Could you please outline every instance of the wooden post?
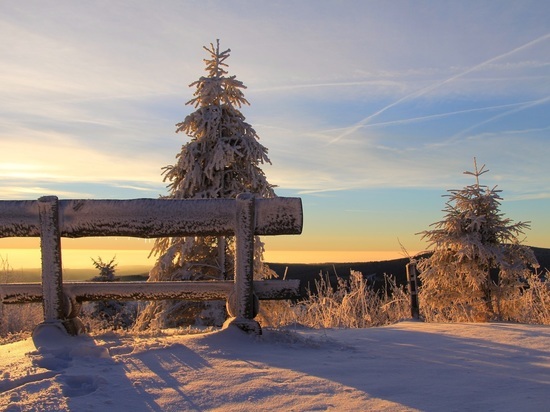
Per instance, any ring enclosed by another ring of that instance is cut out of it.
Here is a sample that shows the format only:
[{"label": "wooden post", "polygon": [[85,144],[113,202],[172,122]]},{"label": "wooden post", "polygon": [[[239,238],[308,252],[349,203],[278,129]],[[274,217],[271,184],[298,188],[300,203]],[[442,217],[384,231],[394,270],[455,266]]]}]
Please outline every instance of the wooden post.
[{"label": "wooden post", "polygon": [[38,199],[42,269],[43,306],[44,310],[44,319],[45,323],[60,322],[64,319],[63,296],[63,288],[61,254],[59,223],[59,209],[58,198],[55,196],[46,196]]},{"label": "wooden post", "polygon": [[253,292],[253,272],[255,220],[255,197],[251,194],[239,194],[236,200],[236,217],[235,240],[236,244],[235,271],[235,285],[234,296],[229,298],[229,308],[230,314],[235,318],[230,320],[229,324],[233,324],[245,331],[261,334],[261,328],[258,322],[252,319],[257,315],[258,304]]},{"label": "wooden post", "polygon": [[220,269],[220,274],[221,274],[220,278],[224,280],[227,280],[226,264],[226,238],[223,236],[218,236],[217,238],[218,242],[217,246],[218,250],[218,262]]},{"label": "wooden post", "polygon": [[409,289],[411,306],[411,315],[413,319],[419,319],[419,306],[417,288],[417,277],[416,262],[412,261],[406,265],[406,270]]}]

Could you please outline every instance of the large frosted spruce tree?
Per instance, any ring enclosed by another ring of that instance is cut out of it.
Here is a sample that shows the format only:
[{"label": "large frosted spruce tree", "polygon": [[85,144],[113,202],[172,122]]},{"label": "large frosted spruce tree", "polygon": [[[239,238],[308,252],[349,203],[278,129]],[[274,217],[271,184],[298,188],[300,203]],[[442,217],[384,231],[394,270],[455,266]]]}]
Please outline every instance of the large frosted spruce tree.
[{"label": "large frosted spruce tree", "polygon": [[[163,168],[164,181],[168,183],[169,194],[163,197],[170,199],[190,199],[235,198],[239,193],[248,192],[263,198],[275,197],[273,186],[268,183],[260,165],[270,163],[266,148],[260,144],[258,135],[239,110],[243,104],[249,104],[241,90],[247,88],[234,76],[228,76],[226,61],[230,54],[230,49],[220,51],[219,41],[204,48],[209,56],[205,59],[207,75],[189,85],[196,88],[193,98],[186,103],[197,109],[176,125],[176,132],[185,133],[190,139],[176,156],[176,163]],[[232,278],[234,270],[234,239],[230,237],[208,237],[157,238],[150,254],[157,256],[157,260],[149,275],[149,279],[154,281],[227,279]],[[141,317],[141,321],[161,320],[160,326],[173,326],[185,317],[181,312],[188,306],[183,302],[160,302],[150,304]],[[264,278],[274,274],[262,261],[263,243],[256,237],[255,246],[255,277]]]},{"label": "large frosted spruce tree", "polygon": [[420,277],[422,284],[420,294],[421,308],[433,321],[472,321],[500,319],[505,316],[502,306],[507,297],[512,296],[522,285],[521,281],[527,277],[532,267],[538,266],[535,256],[530,248],[520,244],[519,238],[530,225],[526,222],[514,223],[500,212],[500,190],[480,184],[480,176],[487,172],[484,165],[479,169],[474,158],[475,172],[464,172],[475,177],[475,183],[460,190],[450,190],[449,199],[444,210],[446,214],[445,219],[432,225],[434,229],[421,232],[423,239],[427,239],[434,250],[431,256],[420,261],[418,265],[421,272]]}]

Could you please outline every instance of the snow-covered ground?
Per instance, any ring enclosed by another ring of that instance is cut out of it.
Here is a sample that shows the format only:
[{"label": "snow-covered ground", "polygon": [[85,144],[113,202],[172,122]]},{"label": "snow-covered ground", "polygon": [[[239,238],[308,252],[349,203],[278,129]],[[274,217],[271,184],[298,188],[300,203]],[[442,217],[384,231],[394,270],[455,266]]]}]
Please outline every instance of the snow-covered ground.
[{"label": "snow-covered ground", "polygon": [[391,326],[370,329],[318,330],[303,329],[267,330],[259,337],[247,335],[234,328],[200,335],[183,335],[171,332],[156,335],[106,334],[66,338],[38,334],[37,349],[31,339],[0,346],[0,409],[8,411],[211,411],[311,411],[316,410],[369,411],[550,411],[550,327],[501,323],[479,324],[429,324],[417,322],[404,322]]}]

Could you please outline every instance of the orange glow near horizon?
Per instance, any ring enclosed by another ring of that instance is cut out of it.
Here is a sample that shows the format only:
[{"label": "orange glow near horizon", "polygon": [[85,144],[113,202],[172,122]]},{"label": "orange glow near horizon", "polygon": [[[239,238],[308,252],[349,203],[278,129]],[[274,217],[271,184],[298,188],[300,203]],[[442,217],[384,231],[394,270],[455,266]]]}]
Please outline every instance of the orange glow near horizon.
[{"label": "orange glow near horizon", "polygon": [[[304,263],[308,264],[319,263],[337,263],[378,261],[396,259],[406,257],[398,251],[295,251],[265,251],[264,256],[264,261],[274,263]],[[148,258],[150,249],[83,249],[63,248],[62,253],[62,263],[64,268],[73,269],[93,269],[92,259],[100,258],[105,261],[115,257],[119,267],[140,266],[152,267],[155,261],[154,257]],[[39,268],[41,264],[40,248],[0,248],[0,258],[14,270],[19,270]]]},{"label": "orange glow near horizon", "polygon": [[[153,266],[156,257],[148,258],[155,239],[130,238],[126,237],[93,237],[77,239],[62,238],[62,266],[70,269],[93,268],[92,260],[99,257],[103,260],[109,260],[115,256],[119,267],[138,266]],[[280,245],[267,245],[264,254],[264,261],[274,263],[304,263],[308,264],[317,263],[339,263],[379,261],[397,259],[406,257],[401,250],[300,250],[301,248],[308,249],[307,245],[289,245],[295,250],[281,250]],[[8,263],[11,268],[17,270],[41,267],[40,238],[1,238],[0,243],[0,258]],[[417,251],[409,251],[412,256]]]}]

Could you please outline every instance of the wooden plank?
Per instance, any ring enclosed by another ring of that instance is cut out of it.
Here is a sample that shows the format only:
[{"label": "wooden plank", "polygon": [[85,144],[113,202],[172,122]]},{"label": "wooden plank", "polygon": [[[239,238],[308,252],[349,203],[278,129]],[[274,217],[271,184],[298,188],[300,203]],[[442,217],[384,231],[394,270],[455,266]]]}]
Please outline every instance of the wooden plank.
[{"label": "wooden plank", "polygon": [[301,234],[303,226],[303,214],[301,198],[281,197],[265,199],[255,199],[255,235],[286,235]]},{"label": "wooden plank", "polygon": [[[302,206],[300,198],[283,198],[257,199],[251,194],[241,194],[235,199],[190,199],[66,200],[60,201],[54,196],[43,197],[35,201],[0,201],[0,237],[24,237],[41,236],[42,270],[41,299],[43,301],[45,322],[50,323],[64,320],[64,299],[66,295],[73,302],[76,291],[65,291],[62,274],[60,237],[123,236],[146,238],[213,235],[218,236],[235,235],[236,250],[235,281],[231,286],[210,283],[206,288],[194,281],[194,288],[178,289],[177,297],[173,297],[173,291],[166,282],[143,285],[135,283],[126,291],[113,290],[112,284],[106,289],[96,285],[92,288],[98,299],[120,299],[123,295],[132,300],[165,299],[208,300],[227,298],[230,292],[234,298],[228,298],[236,325],[245,330],[261,333],[260,325],[252,319],[257,315],[257,300],[254,294],[253,267],[255,235],[301,234],[303,222]],[[7,299],[12,304],[37,299],[37,291],[30,286],[12,293]],[[3,301],[11,286],[0,285]],[[80,291],[79,296],[85,300],[92,300],[92,296]],[[271,298],[277,295],[277,288],[272,286],[269,290]],[[114,288],[127,286],[119,283]]]},{"label": "wooden plank", "polygon": [[64,237],[114,236],[125,236],[145,238],[203,235],[228,235],[233,234],[234,230],[235,201],[231,199],[206,199],[188,200],[165,199],[133,199],[129,200],[66,200],[61,202],[61,232]]},{"label": "wooden plank", "polygon": [[36,200],[10,201],[1,200],[0,203],[0,237],[36,237],[40,236],[40,229],[38,203]]},{"label": "wooden plank", "polygon": [[[63,287],[64,294],[78,302],[109,300],[161,300],[165,299],[200,300],[212,300],[225,299],[234,289],[234,281],[172,281],[170,282],[64,282]],[[259,300],[272,300],[295,299],[300,298],[300,280],[275,280],[253,281],[254,292]],[[0,301],[4,304],[14,304],[42,302],[43,294],[41,283],[13,283],[9,284],[0,284]]]}]

